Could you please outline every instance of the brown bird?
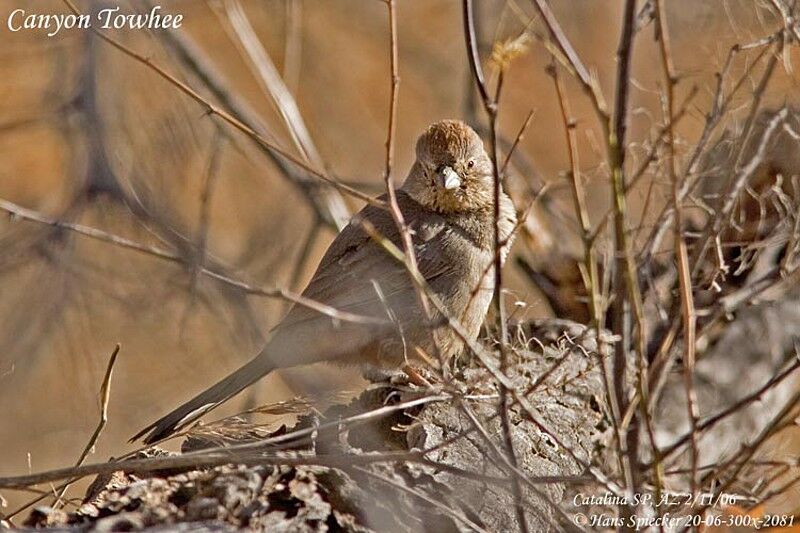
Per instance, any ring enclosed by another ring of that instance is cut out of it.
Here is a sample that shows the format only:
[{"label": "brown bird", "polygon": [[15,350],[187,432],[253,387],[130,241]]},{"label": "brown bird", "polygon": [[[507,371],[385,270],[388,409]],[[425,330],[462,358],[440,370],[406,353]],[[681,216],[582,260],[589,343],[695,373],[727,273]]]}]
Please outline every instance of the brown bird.
[{"label": "brown bird", "polygon": [[[388,209],[367,205],[333,241],[302,296],[342,311],[377,319],[369,323],[339,320],[305,306],[295,305],[271,333],[268,343],[255,358],[215,385],[139,432],[132,441],[146,435],[144,442],[151,443],[164,438],[192,422],[274,370],[319,362],[369,367],[397,368],[420,349],[429,354],[439,353],[447,359],[463,348],[461,339],[433,313],[430,322],[423,312],[407,270],[364,230],[362,221],[369,222],[378,232],[402,249],[402,238]],[[461,121],[445,120],[431,125],[416,142],[416,160],[397,195],[398,204],[411,233],[419,271],[453,318],[460,320],[471,338],[476,339],[494,292],[494,204],[492,164],[477,133]],[[506,194],[501,192],[500,242],[509,241],[516,221],[514,206]],[[504,247],[503,259],[510,242]]]}]

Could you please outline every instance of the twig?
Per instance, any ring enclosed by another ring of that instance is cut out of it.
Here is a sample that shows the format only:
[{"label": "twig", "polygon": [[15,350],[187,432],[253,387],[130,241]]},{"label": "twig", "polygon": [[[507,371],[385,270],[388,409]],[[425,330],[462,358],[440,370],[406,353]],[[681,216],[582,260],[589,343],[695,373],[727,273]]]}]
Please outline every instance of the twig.
[{"label": "twig", "polygon": [[466,43],[468,63],[473,77],[482,100],[484,107],[492,108],[496,110],[496,106],[489,94],[480,60],[479,52],[477,48],[477,43],[473,10],[473,5],[471,0],[463,0],[462,4],[463,20],[463,29]]},{"label": "twig", "polygon": [[[763,48],[752,63],[745,71],[728,94],[724,94],[724,80],[733,63],[734,57],[745,48],[735,45],[731,47],[725,63],[717,78],[717,86],[714,94],[712,108],[707,116],[703,130],[681,175],[681,189],[679,195],[681,201],[691,193],[699,182],[702,175],[698,170],[703,160],[702,156],[716,128],[720,123],[733,99],[750,75],[753,70],[768,53],[770,49],[766,46],[779,40],[781,31],[765,39],[758,41],[757,45]],[[649,262],[660,245],[664,235],[672,221],[673,213],[671,203],[667,203],[657,218],[653,232],[647,240],[645,248],[641,254],[645,262]],[[772,54],[759,83],[760,89],[754,92],[752,109],[756,111],[763,91],[772,75],[776,61],[774,53]],[[697,258],[693,258],[694,265],[698,265]]]},{"label": "twig", "polygon": [[800,31],[797,26],[798,22],[789,9],[785,6],[781,0],[770,0],[772,4],[778,12],[784,22],[785,30],[791,33],[799,44],[800,42]]},{"label": "twig", "polygon": [[[324,166],[322,159],[315,146],[295,99],[284,82],[268,53],[260,41],[240,1],[236,0],[225,0],[223,3],[226,19],[230,26],[232,39],[246,57],[264,91],[270,98],[283,120],[296,147],[308,162],[319,168]],[[215,4],[211,3],[212,9]]]},{"label": "twig", "polygon": [[[502,270],[502,261],[500,227],[500,218],[502,186],[500,169],[498,162],[497,123],[499,98],[502,89],[505,65],[500,64],[494,97],[490,96],[481,64],[476,42],[472,0],[463,0],[463,29],[469,65],[477,86],[485,110],[489,118],[490,148],[490,157],[493,165],[494,191],[494,264],[495,308],[500,336],[500,372],[505,372],[508,364],[508,334],[505,313]],[[501,423],[503,430],[506,451],[510,465],[517,469],[517,461],[508,412],[509,406],[509,397],[507,386],[500,382],[500,396]],[[527,517],[522,506],[522,493],[518,478],[513,476],[513,491],[517,521],[522,532],[528,533]]]},{"label": "twig", "polygon": [[[504,456],[501,452],[494,444],[487,430],[480,422],[475,414],[464,401],[459,401],[458,405],[467,417],[471,424],[473,429],[477,431],[494,455],[507,469],[511,471],[511,479],[519,479],[526,483],[529,487],[539,497],[568,523],[570,522],[569,518],[563,510],[557,505],[552,502],[548,496],[534,483],[515,465],[511,463],[510,458]],[[516,497],[513,480],[511,484],[512,494]],[[520,501],[514,503],[522,506],[523,502],[521,498]],[[498,469],[502,467],[495,463]]]},{"label": "twig", "polygon": [[[795,424],[791,420],[785,424],[780,423],[788,417],[800,402],[800,391],[796,391],[784,405],[780,412],[774,417],[751,443],[746,443],[723,465],[715,472],[716,478],[721,479],[726,475],[728,470],[733,466],[733,470],[722,483],[716,486],[712,492],[711,502],[716,501],[716,496],[725,492],[734,482],[753,456],[765,442],[769,438],[788,426]],[[696,512],[702,514],[709,508],[711,504],[704,505]]]},{"label": "twig", "polygon": [[[784,122],[788,115],[788,108],[784,107],[774,116],[766,126],[754,153],[745,166],[739,168],[738,156],[736,166],[737,172],[728,183],[728,188],[723,197],[724,201],[712,222],[707,225],[695,251],[695,271],[699,270],[702,259],[709,248],[712,237],[720,234],[727,226],[729,217],[735,206],[739,195],[746,183],[759,167],[763,161],[770,141],[778,126]],[[748,136],[751,127],[747,126],[742,136]],[[762,90],[766,87],[762,84]]]},{"label": "twig", "polygon": [[[384,180],[389,203],[389,209],[401,238],[406,262],[412,271],[418,271],[417,263],[411,234],[398,203],[393,178],[394,143],[396,128],[396,121],[399,85],[397,32],[396,9],[395,0],[385,0],[388,11],[390,39],[390,71],[391,81],[389,114],[385,147],[385,161]],[[430,317],[430,307],[423,292],[418,291],[420,304],[426,316]],[[444,370],[444,364],[440,369]]]},{"label": "twig", "polygon": [[[159,32],[160,38],[171,48],[182,63],[232,115],[263,135],[269,133],[257,112],[242,98],[226,85],[224,76],[206,56],[186,32]],[[280,170],[282,175],[303,194],[319,219],[331,228],[340,230],[348,223],[350,215],[343,198],[335,188],[318,187],[318,182],[287,162],[275,152],[264,146],[256,143],[256,147]],[[146,0],[146,5],[151,5],[150,0]]]},{"label": "twig", "polygon": [[[612,303],[612,332],[622,340],[615,344],[614,371],[614,382],[617,401],[623,411],[626,402],[625,387],[628,350],[630,341],[629,315],[632,310],[637,326],[637,342],[636,353],[638,376],[638,393],[646,399],[645,327],[637,271],[627,233],[627,211],[625,191],[625,169],[628,104],[630,84],[630,67],[633,47],[635,12],[635,0],[626,0],[623,12],[622,25],[617,53],[617,66],[614,115],[606,128],[608,157],[611,174],[612,204],[614,208],[615,277],[614,282],[616,297]],[[640,484],[638,473],[635,469],[639,440],[636,425],[626,429],[623,422],[621,430],[626,433],[627,441],[622,451],[624,470],[629,491],[636,493]],[[625,521],[633,510],[628,506],[621,506],[621,516]]]},{"label": "twig", "polygon": [[[134,51],[117,40],[94,28],[90,29],[99,37],[126,55],[142,63],[202,106],[208,113],[218,117],[256,142],[260,145],[273,151],[320,180],[369,204],[378,207],[384,207],[384,203],[365,194],[328,176],[324,173],[313,168],[292,154],[270,142],[246,124],[208,101],[187,85],[176,78],[152,60]],[[83,15],[71,0],[62,0],[77,17]]]},{"label": "twig", "polygon": [[508,165],[518,146],[518,145],[524,137],[534,115],[534,110],[530,110],[513,141],[500,168],[500,175],[504,176]]},{"label": "twig", "polygon": [[[79,224],[53,219],[37,212],[0,198],[0,209],[14,216],[30,221],[72,231],[80,235],[142,253],[177,264],[185,265],[186,261],[180,254],[155,246],[144,244],[91,227]],[[384,324],[385,320],[342,311],[282,288],[259,288],[242,281],[232,278],[225,274],[204,267],[199,270],[201,274],[241,290],[248,294],[277,298],[282,298],[342,321],[372,324]]]},{"label": "twig", "polygon": [[[75,464],[76,467],[81,466],[96,444],[108,420],[108,406],[110,397],[111,381],[113,370],[121,345],[117,343],[109,359],[106,370],[100,389],[100,417],[97,426]],[[70,485],[68,482],[61,490],[53,506],[58,509]]]},{"label": "twig", "polygon": [[[787,378],[800,368],[800,360],[796,357],[793,363],[783,370],[771,378],[763,385],[756,390],[726,408],[698,423],[696,430],[698,435],[716,425],[721,421],[734,414],[739,412],[747,406],[762,399],[765,394],[776,387]],[[689,433],[679,438],[672,444],[666,447],[662,452],[662,458],[667,459],[686,443],[690,441],[692,437],[692,433]]]},{"label": "twig", "polygon": [[575,213],[581,226],[584,249],[584,267],[588,277],[584,279],[586,292],[589,296],[589,307],[594,327],[599,331],[602,326],[602,317],[603,311],[600,305],[599,282],[591,224],[585,202],[585,192],[581,181],[578,149],[575,128],[576,124],[561,80],[558,74],[558,67],[552,63],[548,70],[553,79],[559,104],[560,113],[565,135],[565,139],[570,166],[568,176],[572,189],[572,196]]},{"label": "twig", "polygon": [[[570,166],[568,177],[570,182],[575,215],[580,223],[583,248],[583,280],[586,293],[589,297],[589,309],[593,327],[599,333],[602,329],[605,310],[601,308],[598,266],[595,253],[595,240],[592,236],[591,224],[585,202],[583,186],[581,181],[577,142],[575,130],[575,123],[563,83],[558,73],[558,68],[553,62],[548,70],[553,80],[559,104],[559,108],[562,121]],[[620,405],[614,392],[614,385],[605,360],[602,354],[598,354],[598,361],[602,376],[616,442],[620,450],[624,449],[620,427],[621,416]]]},{"label": "twig", "polygon": [[18,476],[0,477],[0,488],[11,489],[20,489],[39,484],[70,478],[78,478],[91,475],[111,473],[122,470],[144,472],[149,472],[163,469],[213,467],[234,463],[247,466],[254,465],[284,465],[289,466],[314,465],[339,467],[380,462],[392,462],[401,457],[405,459],[408,453],[358,454],[348,454],[305,456],[283,452],[272,454],[258,453],[247,455],[232,454],[227,449],[213,450],[167,457],[156,457],[115,462],[96,463],[73,467],[51,470],[33,474]]},{"label": "twig", "polygon": [[[100,418],[95,430],[81,454],[76,462],[75,466],[81,466],[96,443],[107,422],[107,410],[110,393],[110,380],[114,365],[121,346],[118,342],[115,348],[111,354],[100,390]],[[7,514],[5,518],[10,519],[32,506],[49,497],[55,495],[54,507],[58,508],[62,505],[62,501],[70,485],[80,478],[73,478],[58,487],[52,491],[44,491],[36,498],[27,502],[13,511]]]},{"label": "twig", "polygon": [[[382,407],[318,426],[299,430],[267,439],[224,447],[220,447],[186,453],[179,456],[161,457],[142,459],[129,459],[138,449],[114,461],[57,469],[34,474],[20,476],[0,477],[0,488],[15,489],[70,478],[80,478],[88,475],[108,473],[124,469],[130,471],[152,471],[167,468],[192,467],[196,468],[217,466],[233,462],[246,465],[257,464],[262,460],[266,464],[313,464],[326,465],[329,458],[337,464],[347,464],[349,457],[364,458],[364,454],[325,456],[318,456],[319,461],[315,463],[315,457],[305,457],[297,458],[285,453],[267,454],[267,450],[274,451],[277,446],[286,443],[297,443],[301,438],[309,437],[314,433],[328,429],[336,429],[361,424],[407,409],[435,402],[453,401],[451,394],[436,394]],[[374,454],[371,459],[364,459],[364,463],[394,461],[399,457],[408,458],[410,453],[390,453]]]},{"label": "twig", "polygon": [[[657,133],[651,147],[636,169],[630,173],[630,177],[626,179],[625,188],[625,193],[629,194],[645,175],[647,170],[652,162],[655,161],[659,151],[666,139],[666,135],[670,128],[673,128],[685,117],[690,105],[698,93],[696,85],[690,92],[672,119],[662,126]],[[592,241],[596,241],[607,227],[607,223],[613,217],[613,207],[608,209],[601,218],[590,237]]]},{"label": "twig", "polygon": [[189,300],[185,309],[181,323],[180,330],[182,336],[196,300],[197,283],[201,269],[205,267],[210,223],[210,209],[214,191],[218,179],[219,169],[222,153],[222,146],[226,137],[217,126],[211,144],[211,151],[205,173],[205,182],[200,197],[200,211],[196,249],[193,255],[189,291]]},{"label": "twig", "polygon": [[576,75],[584,90],[591,97],[596,112],[601,123],[606,122],[608,118],[607,106],[595,78],[591,75],[563,31],[557,19],[553,13],[548,3],[544,0],[530,0],[539,13],[544,21],[550,34],[555,41],[560,52],[566,57],[568,69]]},{"label": "twig", "polygon": [[[697,438],[697,422],[698,414],[693,381],[694,372],[696,334],[696,314],[694,304],[692,283],[686,243],[683,237],[684,219],[679,194],[680,188],[676,172],[675,157],[675,134],[671,125],[668,130],[665,146],[667,153],[667,166],[672,186],[672,201],[675,214],[674,231],[674,245],[678,270],[684,337],[684,382],[688,415],[691,431],[691,494],[697,494],[699,482],[697,468],[700,461],[700,455]],[[666,119],[669,124],[673,124],[674,106],[674,88],[676,80],[671,55],[669,30],[667,25],[665,0],[655,0],[655,13],[666,97]],[[661,487],[662,481],[659,476],[661,469],[659,451],[653,438],[654,470],[656,475],[657,487]],[[641,403],[647,412],[647,398]]]}]

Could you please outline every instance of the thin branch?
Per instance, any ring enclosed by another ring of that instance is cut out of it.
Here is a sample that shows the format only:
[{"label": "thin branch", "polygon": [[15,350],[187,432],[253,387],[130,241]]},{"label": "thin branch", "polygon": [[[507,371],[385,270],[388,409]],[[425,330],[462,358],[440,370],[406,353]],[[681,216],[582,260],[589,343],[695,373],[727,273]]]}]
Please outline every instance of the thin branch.
[{"label": "thin branch", "polygon": [[591,225],[585,200],[585,193],[581,179],[579,158],[576,134],[575,130],[576,126],[563,83],[558,74],[558,67],[552,63],[548,70],[553,79],[559,104],[559,108],[565,135],[565,140],[570,167],[568,177],[571,187],[574,210],[581,226],[584,249],[584,264],[588,277],[584,280],[587,295],[589,295],[589,307],[594,326],[599,331],[601,324],[601,318],[602,310],[600,306],[599,281]]},{"label": "thin branch", "polygon": [[594,77],[590,75],[589,71],[585,66],[564,32],[546,0],[530,0],[543,19],[551,36],[555,41],[559,50],[568,60],[568,67],[577,77],[586,93],[590,95],[597,114],[601,122],[605,122],[608,118],[607,106],[600,90]]},{"label": "thin branch", "polygon": [[[724,480],[714,487],[710,501],[715,501],[717,496],[724,493],[736,480],[743,469],[749,464],[751,459],[768,439],[787,427],[794,426],[793,420],[784,421],[790,417],[800,401],[800,391],[797,391],[786,401],[780,411],[751,442],[743,444],[730,460],[716,470],[715,475],[717,479]],[[707,503],[695,512],[703,514],[711,505]],[[732,468],[732,472],[728,475],[728,470]],[[681,531],[685,531],[689,528],[685,528]]]},{"label": "thin branch", "polygon": [[431,403],[452,401],[453,397],[448,394],[436,394],[382,407],[317,426],[294,431],[266,439],[223,447],[211,448],[169,457],[153,457],[145,459],[129,459],[140,450],[135,450],[113,461],[58,469],[28,475],[0,477],[0,488],[17,489],[43,483],[123,470],[144,472],[171,468],[194,467],[211,467],[234,463],[246,465],[268,464],[277,465],[313,464],[334,466],[338,465],[369,464],[375,462],[390,462],[407,459],[414,456],[415,452],[367,454],[351,454],[307,456],[298,456],[292,453],[275,452],[276,447],[288,443],[295,445],[302,439],[327,429],[339,430],[382,418],[396,412]]},{"label": "thin branch", "polygon": [[[203,107],[207,113],[218,117],[262,146],[273,151],[318,179],[371,205],[382,208],[386,204],[363,193],[328,176],[324,173],[313,168],[297,157],[267,140],[249,126],[207,100],[183,82],[179,80],[151,59],[144,56],[134,51],[119,41],[92,27],[91,30],[99,37],[126,55],[145,65]],[[71,0],[62,0],[77,17],[83,15]]]},{"label": "thin branch", "polygon": [[259,39],[240,1],[236,0],[224,0],[223,7],[233,41],[245,56],[254,72],[255,76],[281,116],[288,130],[294,144],[308,162],[318,168],[324,167],[324,163],[315,146],[295,99],[284,82],[267,51]]},{"label": "thin branch", "polygon": [[[698,93],[698,87],[694,86],[672,119],[662,126],[658,131],[648,152],[641,161],[636,169],[630,173],[630,177],[626,179],[625,188],[626,195],[629,194],[646,174],[649,167],[656,159],[659,151],[666,139],[667,134],[670,129],[675,127],[686,115],[694,99]],[[607,222],[613,218],[613,207],[610,207],[604,214],[591,234],[590,239],[595,242],[607,227]]]},{"label": "thin branch", "polygon": [[[724,80],[732,66],[734,57],[743,50],[752,47],[735,45],[731,47],[724,65],[717,77],[717,84],[714,94],[712,108],[706,117],[704,128],[681,174],[681,188],[679,196],[681,201],[693,191],[703,176],[699,169],[708,145],[716,128],[720,124],[735,96],[764,57],[770,58],[759,83],[760,89],[754,92],[751,108],[753,112],[758,109],[761,96],[774,71],[776,61],[775,54],[769,54],[768,44],[776,43],[776,53],[781,45],[779,41],[782,33],[778,32],[756,42],[755,46],[762,48],[753,62],[748,67],[726,96],[724,90]],[[666,204],[657,218],[653,232],[648,238],[644,251],[640,255],[648,262],[660,246],[663,236],[672,223],[673,212],[671,202]],[[695,258],[692,262],[699,264]]]},{"label": "thin branch", "polygon": [[[58,220],[0,198],[0,210],[25,220],[71,231],[83,236],[155,257],[172,263],[189,266],[185,258],[180,254],[155,246],[144,244],[91,227],[75,223]],[[385,320],[342,311],[282,288],[260,288],[204,267],[199,270],[201,274],[241,290],[248,294],[276,298],[282,298],[329,316],[334,319],[350,322],[373,324],[385,324]]]},{"label": "thin branch", "polygon": [[785,30],[793,35],[797,42],[800,43],[800,31],[798,28],[798,22],[789,9],[781,0],[770,0],[773,5],[784,22]]},{"label": "thin branch", "polygon": [[[100,389],[100,417],[97,426],[75,464],[76,467],[81,466],[84,462],[89,453],[93,450],[108,420],[108,406],[110,398],[111,383],[111,379],[113,371],[121,345],[117,343],[109,359],[102,383]],[[70,485],[66,484],[61,490],[54,505],[58,509]]]},{"label": "thin branch", "polygon": [[[740,168],[738,158],[735,167],[737,171],[733,177],[729,180],[728,187],[723,196],[723,202],[713,221],[707,225],[695,251],[695,273],[699,270],[701,262],[709,247],[713,237],[721,234],[728,224],[729,216],[733,211],[740,193],[748,181],[763,162],[766,152],[773,135],[781,124],[788,118],[788,108],[784,107],[775,114],[766,126],[758,145],[750,160]],[[741,135],[749,136],[752,120]],[[743,152],[743,148],[740,148],[739,158]]]},{"label": "thin branch", "polygon": [[[585,202],[585,194],[580,176],[580,169],[575,124],[565,89],[554,62],[549,68],[549,72],[553,79],[562,121],[570,166],[569,177],[575,214],[580,223],[583,248],[583,280],[586,293],[589,297],[589,310],[593,326],[598,334],[598,339],[603,326],[603,317],[606,311],[601,307],[600,296],[600,283],[595,248],[596,241],[592,236],[591,224]],[[614,392],[614,385],[605,360],[601,354],[597,355],[611,417],[615,440],[620,451],[625,449],[620,430],[621,416],[620,405]],[[621,460],[621,453],[617,459]]]},{"label": "thin branch", "polygon": [[[627,209],[625,191],[626,138],[630,84],[630,69],[633,47],[635,12],[635,0],[626,0],[623,11],[622,25],[617,53],[617,66],[614,115],[606,128],[608,157],[611,174],[612,204],[614,208],[615,276],[614,287],[617,295],[612,303],[612,332],[622,339],[615,344],[614,375],[616,399],[622,411],[626,403],[625,386],[630,333],[629,318],[631,311],[637,323],[637,342],[636,351],[638,382],[638,393],[646,399],[645,326],[637,272],[627,232]],[[635,425],[625,430],[624,421],[621,430],[627,434],[627,441],[623,451],[626,481],[630,490],[634,493],[638,492],[639,484],[638,474],[632,466],[636,464],[639,438]],[[627,505],[620,510],[625,519],[632,510]]]},{"label": "thin branch", "polygon": [[[674,231],[674,246],[678,268],[680,293],[684,336],[683,340],[684,346],[684,383],[687,402],[687,414],[691,430],[691,494],[697,494],[699,482],[697,468],[700,461],[700,454],[697,438],[697,426],[698,412],[694,384],[694,373],[696,334],[696,315],[693,296],[692,282],[686,243],[683,237],[684,220],[682,207],[680,201],[680,185],[677,177],[675,159],[675,134],[671,126],[667,133],[665,145],[667,153],[667,166],[672,186],[672,201],[675,214]],[[655,0],[655,13],[666,97],[666,119],[669,124],[673,124],[674,106],[674,88],[676,78],[672,61],[669,30],[667,25],[665,0]],[[660,454],[653,440],[654,468],[659,486],[662,480],[658,476],[662,469],[658,463]],[[647,411],[647,401],[642,403]]]},{"label": "thin branch", "polygon": [[189,301],[184,312],[180,328],[182,336],[196,300],[197,283],[201,269],[205,267],[210,223],[211,203],[218,179],[218,172],[222,157],[222,146],[226,138],[220,127],[217,127],[211,143],[211,151],[205,173],[205,182],[200,197],[200,211],[196,249],[194,253],[189,290]]},{"label": "thin branch", "polygon": [[[76,466],[81,466],[92,449],[95,445],[107,421],[107,408],[110,395],[110,384],[111,374],[121,345],[118,343],[111,354],[100,390],[100,419],[93,433],[75,465]],[[80,478],[73,478],[51,491],[44,491],[37,497],[25,503],[11,512],[4,516],[7,519],[11,519],[23,511],[55,494],[55,501],[54,506],[58,508],[66,493],[70,485]]]},{"label": "thin branch", "polygon": [[[490,156],[493,168],[494,218],[494,278],[496,319],[499,327],[500,339],[500,372],[505,373],[508,363],[508,333],[505,313],[502,268],[503,259],[500,226],[502,186],[500,168],[498,162],[497,120],[498,114],[498,105],[503,83],[505,65],[500,64],[494,97],[490,96],[481,64],[476,42],[472,0],[463,0],[463,29],[467,51],[468,61],[486,112],[489,118],[490,148]],[[517,469],[517,463],[508,411],[509,407],[509,395],[505,383],[500,383],[500,400],[501,422],[506,450],[510,466]],[[522,503],[522,491],[517,477],[512,475],[516,517],[522,533],[528,533],[527,519]]]},{"label": "thin branch", "polygon": [[[387,136],[385,146],[385,160],[384,179],[387,195],[389,199],[389,209],[401,238],[404,254],[409,268],[413,271],[418,271],[417,263],[411,234],[398,203],[393,177],[393,168],[399,84],[397,31],[396,10],[395,0],[386,0],[389,22],[390,44],[390,78],[391,82],[390,95],[389,115],[387,127]],[[420,304],[426,316],[431,317],[430,307],[424,294],[418,290]],[[443,363],[440,369],[444,370]]]},{"label": "thin branch", "polygon": [[[268,131],[260,116],[245,100],[226,84],[224,76],[208,58],[186,32],[169,31],[171,32],[159,32],[159,36],[174,53],[188,71],[196,77],[203,86],[235,117],[263,135],[268,135]],[[319,187],[317,181],[287,162],[275,152],[264,146],[256,143],[256,147],[279,169],[284,178],[302,193],[320,220],[333,229],[340,230],[349,222],[350,214],[341,194],[335,188]]]},{"label": "thin branch", "polygon": [[500,175],[504,177],[508,164],[510,163],[511,159],[519,144],[524,137],[534,115],[534,110],[530,110],[513,141],[500,168]]},{"label": "thin branch", "polygon": [[462,4],[463,22],[463,29],[466,42],[467,50],[468,63],[485,108],[496,108],[496,103],[492,101],[487,88],[478,50],[472,0],[463,0]]},{"label": "thin branch", "polygon": [[[800,367],[800,359],[796,357],[792,364],[771,378],[759,388],[722,410],[698,423],[696,430],[698,435],[710,429],[723,420],[741,411],[749,405],[762,399],[768,392],[772,390],[797,371]],[[692,439],[692,433],[689,432],[676,440],[674,443],[666,447],[662,452],[662,458],[667,459]]]}]

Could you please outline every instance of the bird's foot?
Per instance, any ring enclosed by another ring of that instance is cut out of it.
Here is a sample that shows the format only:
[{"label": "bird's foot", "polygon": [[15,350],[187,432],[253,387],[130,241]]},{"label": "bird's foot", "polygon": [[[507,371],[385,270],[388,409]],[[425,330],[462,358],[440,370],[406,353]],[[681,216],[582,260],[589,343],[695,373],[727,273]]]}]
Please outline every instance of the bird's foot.
[{"label": "bird's foot", "polygon": [[405,373],[395,368],[388,368],[370,365],[362,368],[362,375],[364,379],[374,384],[389,385],[405,385],[409,383],[409,381]]},{"label": "bird's foot", "polygon": [[402,371],[407,377],[408,382],[414,385],[425,388],[434,388],[432,381],[436,381],[430,371],[424,368],[418,368],[407,363],[402,367]]},{"label": "bird's foot", "polygon": [[399,389],[415,389],[438,390],[438,386],[434,385],[440,381],[431,371],[423,367],[414,366],[409,364],[404,364],[401,368],[367,367],[362,370],[363,377],[377,387],[386,386]]}]

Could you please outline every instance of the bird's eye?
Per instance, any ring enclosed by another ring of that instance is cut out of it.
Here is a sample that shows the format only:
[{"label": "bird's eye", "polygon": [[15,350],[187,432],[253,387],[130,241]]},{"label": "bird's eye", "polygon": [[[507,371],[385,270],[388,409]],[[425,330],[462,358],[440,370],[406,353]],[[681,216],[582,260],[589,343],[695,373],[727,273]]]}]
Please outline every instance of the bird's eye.
[{"label": "bird's eye", "polygon": [[473,168],[475,163],[473,160],[469,160],[467,164],[468,169],[469,168]]}]

